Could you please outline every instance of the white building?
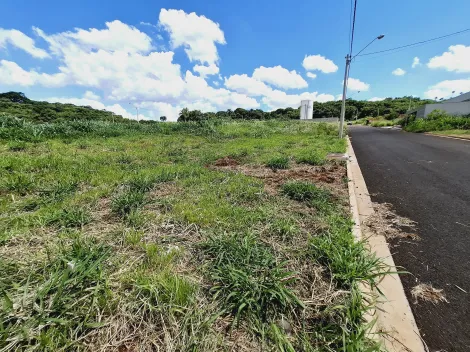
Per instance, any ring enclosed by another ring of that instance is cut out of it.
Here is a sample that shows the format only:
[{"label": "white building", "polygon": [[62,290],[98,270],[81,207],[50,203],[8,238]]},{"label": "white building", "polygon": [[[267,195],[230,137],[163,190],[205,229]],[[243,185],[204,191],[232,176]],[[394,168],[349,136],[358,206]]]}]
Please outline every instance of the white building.
[{"label": "white building", "polygon": [[432,111],[437,110],[442,110],[451,115],[470,115],[470,92],[466,93],[461,95],[438,103],[430,104],[426,104],[416,109],[410,111],[410,113],[416,113],[416,118],[424,118],[428,116]]},{"label": "white building", "polygon": [[301,101],[300,114],[300,119],[303,120],[312,120],[313,116],[313,100],[303,100]]}]

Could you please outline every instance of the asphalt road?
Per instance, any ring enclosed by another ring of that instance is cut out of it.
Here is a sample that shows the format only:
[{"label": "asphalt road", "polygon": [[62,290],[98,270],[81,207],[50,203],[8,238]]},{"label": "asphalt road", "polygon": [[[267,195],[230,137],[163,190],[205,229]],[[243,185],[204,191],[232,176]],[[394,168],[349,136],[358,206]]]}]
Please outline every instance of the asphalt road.
[{"label": "asphalt road", "polygon": [[[400,276],[422,336],[431,351],[470,351],[470,142],[387,129],[358,126],[350,126],[349,133],[354,150],[373,201],[391,203],[399,215],[407,217],[418,223],[418,231],[421,241],[403,240],[393,240],[390,245],[396,265],[403,267],[412,274]],[[419,283],[430,283],[436,288],[443,289],[449,303],[434,304],[421,301],[415,303],[409,291]]]}]

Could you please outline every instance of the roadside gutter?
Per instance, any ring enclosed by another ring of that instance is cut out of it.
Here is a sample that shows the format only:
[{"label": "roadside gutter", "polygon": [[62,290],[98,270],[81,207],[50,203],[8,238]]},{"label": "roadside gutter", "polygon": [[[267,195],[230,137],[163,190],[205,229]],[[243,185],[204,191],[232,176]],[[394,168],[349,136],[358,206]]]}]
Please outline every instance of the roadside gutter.
[{"label": "roadside gutter", "polygon": [[[375,301],[375,309],[365,318],[370,322],[375,320],[376,324],[371,337],[380,340],[388,352],[426,352],[425,348],[398,274],[388,274],[380,282],[375,293],[369,287],[365,285],[360,286],[364,296]],[[384,236],[371,232],[364,224],[365,220],[374,213],[371,200],[351,143],[348,138],[348,157],[347,166],[348,186],[352,216],[354,221],[353,233],[357,241],[365,239],[369,249],[389,267],[391,272],[396,273],[397,269],[387,243]]]}]

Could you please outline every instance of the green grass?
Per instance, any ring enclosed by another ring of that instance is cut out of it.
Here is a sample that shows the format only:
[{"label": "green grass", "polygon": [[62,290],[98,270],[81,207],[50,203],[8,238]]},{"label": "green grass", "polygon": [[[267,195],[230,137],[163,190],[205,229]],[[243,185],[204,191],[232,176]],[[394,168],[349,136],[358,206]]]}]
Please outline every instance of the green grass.
[{"label": "green grass", "polygon": [[[293,121],[259,121],[146,124],[129,122],[79,121],[34,124],[5,116],[0,116],[0,283],[0,351],[13,350],[49,351],[64,350],[94,350],[113,346],[118,349],[190,351],[222,351],[232,349],[236,335],[248,349],[277,351],[376,351],[364,333],[363,316],[369,307],[361,298],[357,285],[361,280],[372,283],[385,270],[379,261],[368,255],[363,243],[354,243],[350,228],[346,190],[294,179],[265,187],[269,181],[251,176],[250,170],[260,170],[270,177],[281,174],[275,170],[288,168],[294,171],[302,164],[331,166],[325,157],[329,152],[345,152],[346,142],[338,139],[334,125]],[[236,160],[246,172],[236,172],[213,164],[225,156]],[[286,320],[293,328],[289,333],[278,323]],[[311,275],[315,268],[323,268],[319,277]]]},{"label": "green grass", "polygon": [[276,157],[270,158],[266,164],[266,166],[274,170],[281,169],[288,169],[289,167],[289,158],[285,156],[278,156]]},{"label": "green grass", "polygon": [[405,130],[409,132],[418,132],[416,133],[425,132],[437,131],[458,130],[466,131],[470,130],[470,116],[453,116],[449,115],[443,111],[439,110],[435,110],[428,115],[427,118],[419,118],[415,119],[405,127]]}]

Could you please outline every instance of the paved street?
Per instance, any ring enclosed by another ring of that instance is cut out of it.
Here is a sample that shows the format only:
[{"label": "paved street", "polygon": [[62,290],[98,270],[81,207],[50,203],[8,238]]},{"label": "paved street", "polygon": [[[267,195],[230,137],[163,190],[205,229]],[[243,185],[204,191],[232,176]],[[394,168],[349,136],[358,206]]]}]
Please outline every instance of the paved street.
[{"label": "paved street", "polygon": [[[418,231],[421,241],[403,240],[399,242],[392,241],[391,248],[396,264],[405,268],[411,275],[401,275],[405,289],[423,338],[431,351],[470,351],[470,142],[404,132],[396,130],[357,126],[349,126],[349,133],[356,155],[373,201],[391,203],[398,214],[410,218],[418,223]],[[436,305],[420,301],[416,305],[409,292],[417,283],[431,283],[434,287],[443,289],[450,303],[443,302]]]}]

